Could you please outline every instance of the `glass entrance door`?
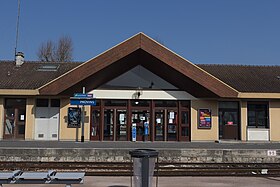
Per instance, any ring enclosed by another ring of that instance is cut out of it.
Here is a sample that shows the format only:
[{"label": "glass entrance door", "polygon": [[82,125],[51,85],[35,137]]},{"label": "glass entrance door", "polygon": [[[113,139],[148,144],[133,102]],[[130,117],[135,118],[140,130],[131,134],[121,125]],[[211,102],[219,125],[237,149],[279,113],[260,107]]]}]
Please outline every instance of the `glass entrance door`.
[{"label": "glass entrance door", "polygon": [[177,127],[178,123],[177,118],[177,111],[172,110],[168,110],[167,114],[168,118],[167,121],[168,119],[167,132],[167,140],[170,141],[177,141]]},{"label": "glass entrance door", "polygon": [[114,141],[126,141],[127,139],[127,110],[123,109],[119,109],[113,108],[115,109],[105,109],[104,112],[104,119],[103,136],[103,140]]},{"label": "glass entrance door", "polygon": [[145,130],[144,128],[144,124],[147,123],[149,124],[150,115],[149,110],[132,110],[132,119],[131,117],[132,124],[135,123],[136,125],[136,141],[144,141],[144,134]]},{"label": "glass entrance door", "polygon": [[127,112],[128,111],[124,110],[117,109],[116,112],[117,121],[115,122],[117,122],[116,127],[116,140],[121,141],[126,141],[127,139]]},{"label": "glass entrance door", "polygon": [[4,134],[4,138],[13,138],[15,135],[15,113],[16,113],[15,109],[11,108],[13,109],[6,109],[5,112],[5,119]]},{"label": "glass entrance door", "polygon": [[5,104],[5,108],[4,127],[4,133],[3,138],[6,139],[24,139],[25,135],[25,131],[26,105],[26,100],[24,99],[6,99]]},{"label": "glass entrance door", "polygon": [[165,119],[165,114],[164,110],[156,110],[155,113],[155,141],[164,141],[165,127],[164,129]]},{"label": "glass entrance door", "polygon": [[115,125],[114,120],[115,120],[114,115],[114,110],[112,109],[105,109],[104,112],[104,123],[103,132],[104,130],[103,135],[103,140],[112,141],[114,140],[114,123]]},{"label": "glass entrance door", "polygon": [[90,135],[91,140],[100,140],[100,111],[99,109],[96,109],[92,110],[92,115],[91,130],[91,137]]},{"label": "glass entrance door", "polygon": [[224,109],[219,111],[219,138],[222,139],[232,139],[237,140],[238,138],[238,111],[233,111]]},{"label": "glass entrance door", "polygon": [[230,139],[235,140],[239,139],[239,106],[238,102],[234,102],[222,101],[224,102],[219,102],[219,139]]},{"label": "glass entrance door", "polygon": [[181,113],[181,118],[180,116],[181,120],[180,133],[180,141],[189,141],[190,132],[189,128],[190,130],[189,119],[189,111],[187,110],[182,110]]}]

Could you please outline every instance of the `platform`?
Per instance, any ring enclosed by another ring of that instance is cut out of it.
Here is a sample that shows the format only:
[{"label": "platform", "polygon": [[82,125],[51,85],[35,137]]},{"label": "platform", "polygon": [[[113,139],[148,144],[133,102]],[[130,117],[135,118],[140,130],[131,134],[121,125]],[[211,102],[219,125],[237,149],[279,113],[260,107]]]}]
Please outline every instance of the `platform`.
[{"label": "platform", "polygon": [[4,161],[19,162],[24,161],[47,162],[126,162],[130,162],[129,150],[143,148],[155,149],[159,151],[159,162],[178,162],[211,163],[280,163],[280,143],[269,143],[257,142],[253,143],[243,142],[223,142],[219,143],[211,142],[131,142],[74,142],[52,141],[0,141],[0,161]]}]

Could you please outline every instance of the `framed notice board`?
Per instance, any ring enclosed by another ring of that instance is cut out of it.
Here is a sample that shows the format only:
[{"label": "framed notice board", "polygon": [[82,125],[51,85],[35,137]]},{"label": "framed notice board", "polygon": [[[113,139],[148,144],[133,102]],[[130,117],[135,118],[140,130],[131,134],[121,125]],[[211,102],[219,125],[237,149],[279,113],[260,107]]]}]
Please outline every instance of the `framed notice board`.
[{"label": "framed notice board", "polygon": [[198,112],[199,117],[199,121],[198,128],[203,129],[211,129],[211,110],[209,109],[199,109],[199,114]]},{"label": "framed notice board", "polygon": [[81,120],[81,108],[75,107],[69,107],[68,110],[68,123],[67,127],[70,128],[80,128]]}]

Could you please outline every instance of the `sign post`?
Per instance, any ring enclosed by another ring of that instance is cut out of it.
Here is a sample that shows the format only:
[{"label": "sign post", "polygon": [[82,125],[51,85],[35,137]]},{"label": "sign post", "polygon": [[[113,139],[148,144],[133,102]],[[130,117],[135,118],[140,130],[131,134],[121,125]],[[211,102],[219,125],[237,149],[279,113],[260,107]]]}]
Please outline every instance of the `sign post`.
[{"label": "sign post", "polygon": [[81,142],[84,142],[84,132],[85,114],[85,105],[94,106],[96,105],[96,101],[92,94],[86,94],[86,90],[84,86],[83,88],[83,93],[76,93],[73,95],[75,96],[70,98],[70,104],[73,105],[82,105],[82,109],[81,114],[82,112],[81,119]]},{"label": "sign post", "polygon": [[[84,111],[85,113],[85,108],[83,104],[82,106],[82,115],[83,113],[82,117],[82,121],[81,134],[81,142],[84,142],[84,124],[85,116]],[[83,94],[85,94],[85,87],[83,87]]]}]

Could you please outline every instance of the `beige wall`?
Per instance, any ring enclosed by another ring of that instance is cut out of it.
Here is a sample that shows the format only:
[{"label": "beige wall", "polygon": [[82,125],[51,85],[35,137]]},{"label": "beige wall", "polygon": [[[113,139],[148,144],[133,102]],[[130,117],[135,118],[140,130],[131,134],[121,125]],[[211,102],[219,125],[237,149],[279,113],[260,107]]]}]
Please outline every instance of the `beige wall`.
[{"label": "beige wall", "polygon": [[34,140],[34,136],[35,132],[34,133],[35,116],[35,98],[27,98],[26,103],[26,117],[25,134],[25,140]]},{"label": "beige wall", "polygon": [[0,98],[0,139],[3,139],[3,130],[4,126],[3,128],[4,122],[4,99],[2,98]]},{"label": "beige wall", "polygon": [[240,119],[241,117],[241,139],[242,141],[246,141],[247,139],[247,101],[241,101],[240,103],[241,109],[240,114],[241,112],[240,116],[241,114]]},{"label": "beige wall", "polygon": [[270,141],[280,141],[280,101],[270,101],[269,104],[269,112],[270,118],[269,116],[270,134]]},{"label": "beige wall", "polygon": [[[61,99],[60,119],[59,136],[59,140],[70,141],[76,141],[76,140],[80,141],[81,139],[81,128],[78,129],[74,128],[67,128],[67,121],[68,107],[70,107],[70,103],[69,99]],[[90,106],[86,106],[85,109],[85,121],[84,136],[84,140],[87,141],[89,140],[90,130]]]},{"label": "beige wall", "polygon": [[[218,132],[218,103],[217,101],[197,100],[192,100],[191,103],[191,141],[214,141],[219,139]],[[198,109],[210,109],[211,111],[211,115],[212,125],[211,129],[198,129]]]}]

